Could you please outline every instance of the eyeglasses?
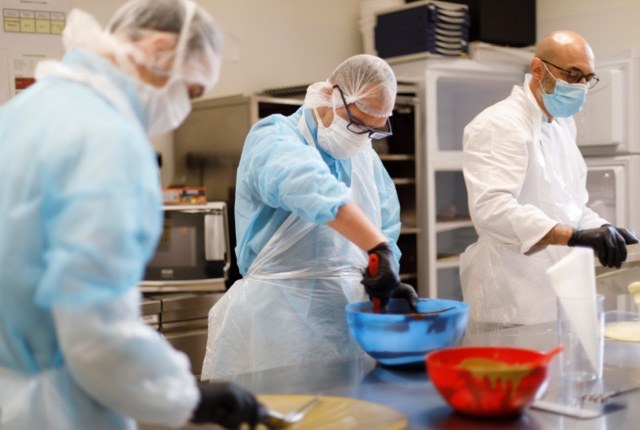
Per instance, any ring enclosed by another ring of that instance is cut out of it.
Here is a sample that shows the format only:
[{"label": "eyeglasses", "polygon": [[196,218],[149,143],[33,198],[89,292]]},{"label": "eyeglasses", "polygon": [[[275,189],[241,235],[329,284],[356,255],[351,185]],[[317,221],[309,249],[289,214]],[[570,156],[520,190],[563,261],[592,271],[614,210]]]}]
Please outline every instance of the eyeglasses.
[{"label": "eyeglasses", "polygon": [[586,75],[581,71],[575,68],[569,69],[565,69],[560,67],[545,60],[540,59],[542,62],[551,66],[565,73],[567,77],[567,82],[571,84],[578,83],[585,79],[586,84],[589,89],[593,88],[599,81],[599,77],[595,73],[591,73]]},{"label": "eyeglasses", "polygon": [[360,121],[354,118],[351,113],[342,90],[337,84],[332,88],[337,88],[339,92],[345,108],[349,121],[347,125],[348,130],[356,134],[363,134],[368,133],[369,138],[374,139],[372,140],[380,139],[391,136],[393,134],[391,124],[389,118],[387,118],[385,129],[378,129],[372,128]]}]

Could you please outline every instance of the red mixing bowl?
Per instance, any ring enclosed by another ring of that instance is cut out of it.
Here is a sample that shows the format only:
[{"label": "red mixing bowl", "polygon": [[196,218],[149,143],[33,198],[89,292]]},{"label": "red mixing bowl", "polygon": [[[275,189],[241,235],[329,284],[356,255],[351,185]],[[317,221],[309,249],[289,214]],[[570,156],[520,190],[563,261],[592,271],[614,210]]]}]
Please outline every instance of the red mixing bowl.
[{"label": "red mixing bowl", "polygon": [[527,349],[497,346],[493,347],[455,347],[442,349],[426,355],[427,372],[431,381],[445,401],[458,412],[475,416],[508,416],[518,414],[535,400],[537,394],[545,389],[548,373],[548,360],[545,353]]}]

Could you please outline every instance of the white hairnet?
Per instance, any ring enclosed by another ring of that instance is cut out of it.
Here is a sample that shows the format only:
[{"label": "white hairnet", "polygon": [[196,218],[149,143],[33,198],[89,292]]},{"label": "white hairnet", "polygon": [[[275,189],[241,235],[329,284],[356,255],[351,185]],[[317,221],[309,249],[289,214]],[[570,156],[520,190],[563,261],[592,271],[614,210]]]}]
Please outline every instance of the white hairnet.
[{"label": "white hairnet", "polygon": [[385,61],[378,57],[366,54],[361,54],[349,58],[339,65],[333,72],[327,81],[314,83],[308,87],[304,105],[314,108],[323,106],[337,108],[342,106],[343,102],[338,91],[333,91],[333,86],[338,85],[343,92],[347,104],[355,104],[360,111],[375,117],[388,117],[392,115],[397,89],[397,82],[392,69]]},{"label": "white hairnet", "polygon": [[131,55],[140,62],[141,53],[135,44],[151,34],[159,32],[173,34],[177,39],[172,74],[176,73],[189,82],[203,85],[206,91],[212,88],[218,80],[222,53],[222,44],[221,35],[211,16],[191,0],[131,0],[117,10],[104,32],[91,16],[76,10],[70,14],[63,35],[63,41],[66,49],[78,48],[91,50],[96,52],[113,54],[118,65],[127,73],[137,76],[136,68],[131,62]]}]

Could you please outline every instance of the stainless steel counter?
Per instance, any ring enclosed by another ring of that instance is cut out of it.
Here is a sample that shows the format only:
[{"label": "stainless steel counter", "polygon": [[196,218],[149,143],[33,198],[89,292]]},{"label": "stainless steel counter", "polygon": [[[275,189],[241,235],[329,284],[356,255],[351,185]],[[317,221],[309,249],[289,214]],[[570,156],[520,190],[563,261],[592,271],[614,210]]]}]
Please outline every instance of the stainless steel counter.
[{"label": "stainless steel counter", "polygon": [[[547,429],[606,430],[637,429],[640,425],[640,391],[616,397],[601,417],[589,419],[580,419],[532,409],[513,419],[482,419],[467,417],[456,413],[444,402],[428,379],[425,371],[406,371],[394,370],[376,365],[371,359],[344,361],[326,360],[244,374],[232,380],[257,394],[319,394],[353,398],[382,404],[397,409],[409,418],[409,429]],[[605,349],[605,367],[603,380],[598,388],[608,390],[640,383],[640,344],[622,344],[606,342]],[[462,343],[469,345],[509,345],[547,351],[556,345],[555,324],[541,324],[531,326],[512,328],[484,334],[466,337]],[[550,399],[557,395],[559,386],[556,366],[552,366],[552,370],[547,395]]]}]

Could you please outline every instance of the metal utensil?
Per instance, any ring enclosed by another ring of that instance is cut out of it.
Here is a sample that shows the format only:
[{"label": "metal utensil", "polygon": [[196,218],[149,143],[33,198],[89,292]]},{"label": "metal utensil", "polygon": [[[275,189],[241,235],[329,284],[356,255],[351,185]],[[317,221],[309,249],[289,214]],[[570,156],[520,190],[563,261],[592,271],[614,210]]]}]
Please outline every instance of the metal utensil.
[{"label": "metal utensil", "polygon": [[450,310],[455,309],[455,306],[451,306],[453,307],[449,307],[432,311],[418,312],[410,312],[403,315],[411,316],[415,318],[422,318],[426,317],[435,316]]},{"label": "metal utensil", "polygon": [[591,393],[583,395],[581,398],[584,401],[589,401],[597,403],[604,403],[613,397],[634,391],[639,390],[640,386],[635,386],[629,388],[611,391],[612,392],[600,393]]},{"label": "metal utensil", "polygon": [[321,402],[319,396],[316,396],[295,410],[286,414],[283,414],[265,407],[261,410],[260,415],[261,415],[260,422],[269,429],[275,430],[276,429],[283,429],[291,426],[302,420],[310,410],[311,410]]},{"label": "metal utensil", "polygon": [[531,407],[537,409],[555,413],[562,415],[584,419],[590,419],[603,415],[603,405],[594,403],[582,406],[559,403],[548,400],[541,399],[534,401]]}]

